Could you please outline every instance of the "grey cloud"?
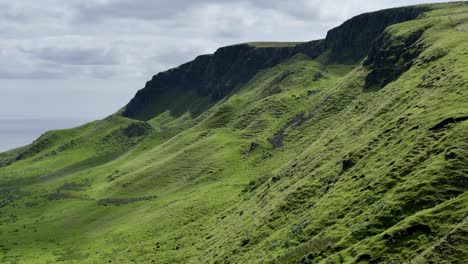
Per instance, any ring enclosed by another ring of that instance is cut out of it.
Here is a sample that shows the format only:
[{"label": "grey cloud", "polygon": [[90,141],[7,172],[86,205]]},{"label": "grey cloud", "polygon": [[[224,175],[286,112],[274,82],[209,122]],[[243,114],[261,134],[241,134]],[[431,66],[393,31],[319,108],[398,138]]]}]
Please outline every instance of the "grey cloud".
[{"label": "grey cloud", "polygon": [[49,47],[35,49],[29,50],[25,50],[25,52],[29,53],[38,58],[44,60],[62,64],[79,65],[100,65],[119,64],[119,56],[117,52],[112,49],[94,48],[79,48],[81,47],[73,48]]},{"label": "grey cloud", "polygon": [[243,0],[239,1],[225,0],[160,0],[156,1],[138,0],[30,0],[14,1],[0,0],[0,59],[9,64],[0,66],[0,78],[67,78],[71,74],[76,76],[96,78],[111,78],[117,76],[124,78],[148,78],[155,73],[177,65],[192,59],[201,53],[213,52],[218,47],[231,44],[252,41],[305,41],[324,37],[327,29],[337,25],[351,16],[362,12],[400,5],[417,4],[425,0],[391,0],[369,1],[356,0],[338,1],[298,0],[294,1],[272,0]]},{"label": "grey cloud", "polygon": [[216,5],[220,6],[227,5],[244,5],[253,8],[273,10],[291,15],[291,17],[300,17],[301,19],[314,20],[319,19],[320,1],[316,1],[298,0],[294,1],[272,0],[268,1],[258,0],[243,0],[239,1],[225,0],[200,0],[196,1],[176,0],[160,0],[156,1],[136,0],[116,0],[114,1],[99,1],[80,3],[75,6],[78,11],[78,18],[86,20],[96,20],[108,18],[116,18],[144,20],[163,20],[184,15],[192,9],[196,7],[204,8],[209,5]]},{"label": "grey cloud", "polygon": [[169,18],[177,14],[185,11],[192,6],[206,1],[207,0],[197,1],[173,0],[160,0],[156,1],[136,0],[116,0],[114,1],[90,1],[92,2],[79,3],[74,6],[78,12],[78,19],[92,20],[92,21],[101,19],[112,18],[125,18],[159,20]]},{"label": "grey cloud", "polygon": [[56,72],[45,70],[34,70],[36,69],[30,70],[24,70],[0,69],[0,79],[54,79],[58,78],[63,77],[63,72]]}]

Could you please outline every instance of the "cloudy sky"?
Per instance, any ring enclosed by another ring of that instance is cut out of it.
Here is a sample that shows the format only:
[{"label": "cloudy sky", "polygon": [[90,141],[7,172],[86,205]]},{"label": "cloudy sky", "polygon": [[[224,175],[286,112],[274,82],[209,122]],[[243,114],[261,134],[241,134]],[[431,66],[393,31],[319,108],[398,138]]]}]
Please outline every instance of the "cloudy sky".
[{"label": "cloudy sky", "polygon": [[430,2],[430,0],[298,0],[292,1],[272,0],[61,0],[0,0],[0,118],[16,119],[45,118],[88,120],[105,117],[122,106],[156,73],[192,59],[197,55],[214,52],[216,48],[225,45],[250,41],[306,41],[325,37],[327,30],[360,13],[390,7]]}]

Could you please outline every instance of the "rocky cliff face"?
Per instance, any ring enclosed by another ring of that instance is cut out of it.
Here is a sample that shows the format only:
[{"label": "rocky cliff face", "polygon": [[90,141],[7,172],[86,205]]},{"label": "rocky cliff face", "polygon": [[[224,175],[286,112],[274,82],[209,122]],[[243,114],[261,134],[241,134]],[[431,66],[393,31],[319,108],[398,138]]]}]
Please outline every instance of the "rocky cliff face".
[{"label": "rocky cliff face", "polygon": [[[280,47],[258,47],[248,44],[241,44],[221,48],[211,55],[201,55],[194,60],[178,67],[155,75],[136,95],[125,108],[123,116],[136,119],[147,120],[165,111],[169,111],[175,116],[188,112],[194,117],[244,84],[258,72],[263,69],[268,68],[285,61],[295,55],[301,53],[314,59],[327,50],[330,50],[329,62],[344,62],[355,63],[362,59],[366,56],[371,44],[383,31],[389,25],[413,19],[420,15],[426,9],[419,7],[406,7],[386,10],[359,15],[347,21],[340,26],[328,32],[326,39],[299,44],[294,46]],[[175,106],[170,103],[184,96],[188,92],[192,92],[192,98],[185,98],[186,104]]]},{"label": "rocky cliff face", "polygon": [[[258,48],[249,44],[240,44],[221,48],[211,55],[201,55],[194,60],[178,67],[155,75],[152,80],[146,83],[145,88],[139,91],[126,107],[123,116],[139,119],[148,119],[168,110],[173,114],[189,112],[193,115],[197,115],[212,104],[218,101],[246,82],[262,69],[269,68],[290,58],[296,54],[301,53],[316,57],[322,49],[321,41],[315,41],[291,47],[274,47]],[[150,107],[155,104],[166,104],[159,100],[169,94],[177,96],[190,91],[195,92],[197,99],[205,103],[188,104],[180,109],[175,109],[169,105],[165,107]]]},{"label": "rocky cliff face", "polygon": [[374,41],[374,45],[370,50],[367,59],[362,63],[371,71],[366,78],[366,88],[369,88],[373,86],[382,87],[395,80],[403,73],[409,69],[414,63],[414,59],[424,50],[424,46],[418,42],[427,28],[428,27],[420,27],[408,32],[407,34],[400,36],[394,36],[389,33],[383,33]]},{"label": "rocky cliff face", "polygon": [[398,8],[383,10],[375,12],[363,14],[355,17],[347,21],[340,26],[333,29],[328,32],[325,42],[326,48],[331,50],[330,60],[336,62],[354,62],[359,60],[366,56],[374,40],[383,32],[385,28],[393,24],[399,23],[417,18],[420,15],[428,9],[421,7],[406,7],[404,8]]}]

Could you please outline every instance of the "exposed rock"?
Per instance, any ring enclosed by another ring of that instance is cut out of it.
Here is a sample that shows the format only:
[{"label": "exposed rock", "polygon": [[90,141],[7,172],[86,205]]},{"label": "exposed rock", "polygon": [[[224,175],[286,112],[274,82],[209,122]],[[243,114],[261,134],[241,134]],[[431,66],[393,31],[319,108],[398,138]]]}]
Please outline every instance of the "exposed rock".
[{"label": "exposed rock", "polygon": [[283,136],[284,130],[280,130],[276,132],[273,137],[267,139],[269,143],[274,147],[272,148],[279,148],[283,146],[284,134]]},{"label": "exposed rock", "polygon": [[426,8],[420,7],[407,7],[405,8],[398,8],[388,9],[370,13],[366,13],[355,17],[345,22],[340,26],[329,31],[326,38],[326,47],[331,50],[330,60],[337,62],[358,61],[364,57],[368,52],[374,40],[383,32],[385,28],[393,24],[399,23],[417,18],[421,14],[426,10]]},{"label": "exposed rock", "polygon": [[342,168],[339,174],[340,175],[341,175],[347,171],[355,165],[355,161],[354,161],[351,159],[346,159],[342,161]]}]

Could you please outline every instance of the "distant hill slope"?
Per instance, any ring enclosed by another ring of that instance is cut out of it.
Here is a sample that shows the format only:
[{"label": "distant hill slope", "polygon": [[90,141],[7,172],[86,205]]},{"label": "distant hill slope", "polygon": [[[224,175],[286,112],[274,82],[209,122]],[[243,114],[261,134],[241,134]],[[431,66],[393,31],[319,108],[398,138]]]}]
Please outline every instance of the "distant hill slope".
[{"label": "distant hill slope", "polygon": [[154,76],[121,111],[104,119],[71,129],[47,132],[30,145],[0,154],[0,263],[357,263],[468,263],[468,2],[458,2],[391,9],[360,15],[331,30],[325,39],[303,43],[247,43],[221,48],[212,55],[202,55],[193,61]]}]

